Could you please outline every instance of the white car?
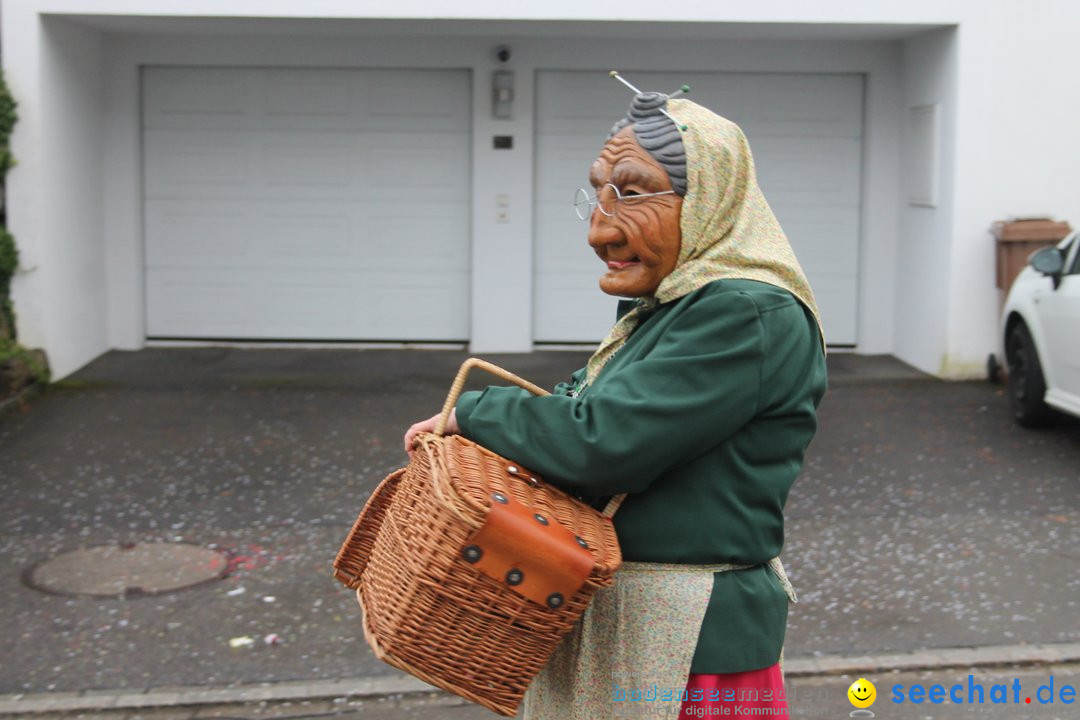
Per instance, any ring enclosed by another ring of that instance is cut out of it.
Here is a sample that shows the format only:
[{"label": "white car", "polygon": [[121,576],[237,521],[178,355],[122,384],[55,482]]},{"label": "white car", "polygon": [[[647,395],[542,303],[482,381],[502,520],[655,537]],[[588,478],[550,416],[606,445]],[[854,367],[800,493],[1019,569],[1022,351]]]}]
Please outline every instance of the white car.
[{"label": "white car", "polygon": [[1011,287],[1002,315],[1001,335],[1008,372],[1009,400],[1014,417],[1021,426],[1036,427],[1051,421],[1055,410],[1080,417],[1080,232],[1073,232],[1057,245],[1034,253]]}]

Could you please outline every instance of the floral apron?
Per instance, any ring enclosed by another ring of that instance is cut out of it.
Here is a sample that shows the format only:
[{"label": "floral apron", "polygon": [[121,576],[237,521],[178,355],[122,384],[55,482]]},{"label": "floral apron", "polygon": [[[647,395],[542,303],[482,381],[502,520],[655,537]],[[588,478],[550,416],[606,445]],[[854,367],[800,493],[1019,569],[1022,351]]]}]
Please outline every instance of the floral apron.
[{"label": "floral apron", "polygon": [[[691,565],[627,562],[622,565],[612,586],[598,591],[576,627],[566,637],[529,688],[524,701],[525,720],[592,720],[618,716],[627,703],[649,703],[656,708],[652,716],[677,718],[716,573],[750,568],[754,565]],[[797,599],[778,557],[767,561],[792,603]]]}]

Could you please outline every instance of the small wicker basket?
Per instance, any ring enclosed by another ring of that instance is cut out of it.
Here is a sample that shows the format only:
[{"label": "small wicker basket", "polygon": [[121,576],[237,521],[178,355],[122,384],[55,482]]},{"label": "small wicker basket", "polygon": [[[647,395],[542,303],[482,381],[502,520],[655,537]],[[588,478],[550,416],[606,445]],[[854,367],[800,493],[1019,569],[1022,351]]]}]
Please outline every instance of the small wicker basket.
[{"label": "small wicker basket", "polygon": [[547,392],[487,362],[470,358],[457,374],[435,433],[421,434],[409,465],[387,476],[370,497],[334,561],[335,577],[358,593],[366,639],[378,658],[421,679],[507,716],[514,716],[528,685],[584,611],[595,590],[610,585],[622,560],[611,519],[622,497],[617,498],[601,513],[545,483],[533,473],[460,436],[441,435],[470,369],[477,366],[540,395]]}]

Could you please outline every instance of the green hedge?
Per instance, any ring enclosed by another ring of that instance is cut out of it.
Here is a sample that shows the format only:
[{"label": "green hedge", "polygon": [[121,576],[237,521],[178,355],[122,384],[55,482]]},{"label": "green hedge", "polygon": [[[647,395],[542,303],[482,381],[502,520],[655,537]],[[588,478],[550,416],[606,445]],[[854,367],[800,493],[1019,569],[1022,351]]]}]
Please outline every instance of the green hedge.
[{"label": "green hedge", "polygon": [[[14,313],[10,297],[11,281],[18,266],[18,253],[12,236],[2,224],[0,224],[0,340],[15,340],[17,336]],[[0,74],[0,184],[8,171],[15,163],[10,147],[10,136],[17,120],[16,103],[11,95],[4,78]],[[4,192],[0,185],[0,193]]]},{"label": "green hedge", "polygon": [[15,340],[17,336],[13,307],[10,297],[11,280],[18,266],[18,251],[15,245],[13,236],[2,226],[0,226],[0,339]]},{"label": "green hedge", "polygon": [[[30,351],[18,344],[14,310],[10,296],[12,279],[19,265],[19,254],[13,237],[4,225],[0,223],[0,384],[8,386],[7,390],[15,390],[31,380],[44,384],[50,379],[45,355],[39,351]],[[16,164],[10,148],[10,137],[17,119],[16,104],[2,75],[0,75],[0,193],[3,192],[3,179],[9,169]]]},{"label": "green hedge", "polygon": [[6,174],[9,169],[15,165],[15,159],[11,152],[10,145],[10,137],[18,117],[16,112],[17,104],[12,96],[2,75],[0,75],[0,179]]}]

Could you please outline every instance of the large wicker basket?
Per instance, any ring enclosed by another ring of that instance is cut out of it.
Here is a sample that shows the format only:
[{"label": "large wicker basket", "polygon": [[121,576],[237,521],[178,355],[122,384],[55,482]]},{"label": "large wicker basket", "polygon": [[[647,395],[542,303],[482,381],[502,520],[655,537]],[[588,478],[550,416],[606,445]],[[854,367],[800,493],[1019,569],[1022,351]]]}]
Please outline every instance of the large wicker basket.
[{"label": "large wicker basket", "polygon": [[622,560],[611,519],[620,497],[601,513],[545,483],[533,473],[460,436],[441,435],[470,368],[478,366],[540,395],[546,392],[486,362],[473,359],[465,362],[453,384],[435,434],[422,434],[408,466],[389,475],[372,494],[335,559],[335,577],[356,591],[363,614],[363,633],[378,658],[417,677],[506,716],[514,716],[529,683],[585,609],[596,589],[609,585]]}]

